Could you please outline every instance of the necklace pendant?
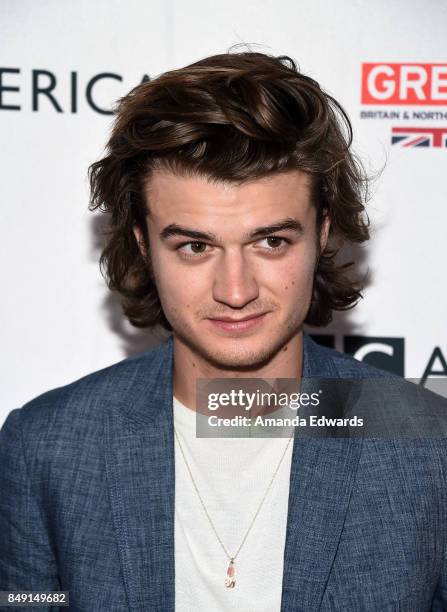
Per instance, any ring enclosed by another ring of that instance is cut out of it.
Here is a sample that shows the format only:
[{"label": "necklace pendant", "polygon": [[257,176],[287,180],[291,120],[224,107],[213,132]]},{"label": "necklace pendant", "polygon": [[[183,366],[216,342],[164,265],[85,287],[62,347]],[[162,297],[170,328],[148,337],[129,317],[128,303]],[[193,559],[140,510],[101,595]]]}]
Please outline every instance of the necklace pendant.
[{"label": "necklace pendant", "polygon": [[225,586],[228,588],[234,588],[236,583],[235,576],[235,568],[233,559],[231,559],[228,566],[227,571],[227,576],[225,580]]}]

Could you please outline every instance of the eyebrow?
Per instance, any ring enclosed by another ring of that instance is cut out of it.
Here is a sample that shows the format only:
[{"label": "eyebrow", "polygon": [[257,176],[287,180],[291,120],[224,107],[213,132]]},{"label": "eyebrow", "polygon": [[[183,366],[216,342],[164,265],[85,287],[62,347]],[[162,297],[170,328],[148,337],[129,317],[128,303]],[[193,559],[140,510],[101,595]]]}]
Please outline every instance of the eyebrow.
[{"label": "eyebrow", "polygon": [[[267,226],[261,226],[243,235],[243,239],[251,239],[263,237],[282,231],[292,231],[299,235],[303,234],[303,225],[298,221],[291,218],[285,218]],[[173,223],[165,227],[160,233],[160,239],[165,240],[171,237],[180,236],[188,237],[199,241],[218,241],[216,234],[196,230]]]}]

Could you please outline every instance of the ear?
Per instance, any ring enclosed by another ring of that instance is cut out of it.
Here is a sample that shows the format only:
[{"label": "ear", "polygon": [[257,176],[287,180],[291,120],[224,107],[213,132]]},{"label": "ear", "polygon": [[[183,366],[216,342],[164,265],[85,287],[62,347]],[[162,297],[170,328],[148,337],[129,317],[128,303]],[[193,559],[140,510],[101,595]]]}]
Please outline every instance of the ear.
[{"label": "ear", "polygon": [[139,249],[142,256],[145,260],[147,255],[146,248],[144,242],[143,234],[141,228],[134,224],[133,229],[134,235]]},{"label": "ear", "polygon": [[324,252],[325,249],[327,244],[331,222],[329,215],[326,214],[323,219],[321,226],[319,242],[320,242],[320,253]]}]

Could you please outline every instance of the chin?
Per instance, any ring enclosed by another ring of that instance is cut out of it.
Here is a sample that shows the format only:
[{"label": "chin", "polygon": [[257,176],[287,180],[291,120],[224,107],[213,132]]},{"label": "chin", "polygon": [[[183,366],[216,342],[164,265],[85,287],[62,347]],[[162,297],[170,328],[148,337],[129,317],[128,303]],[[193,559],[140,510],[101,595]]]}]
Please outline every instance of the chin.
[{"label": "chin", "polygon": [[258,347],[237,347],[238,342],[243,343],[235,339],[230,339],[235,343],[235,348],[227,348],[221,347],[217,351],[215,347],[205,347],[197,348],[204,358],[215,367],[221,369],[230,370],[234,369],[239,370],[244,370],[257,369],[268,363],[280,348],[275,346],[267,347],[264,345],[262,348]]},{"label": "chin", "polygon": [[199,336],[199,330],[186,322],[173,326],[174,332],[184,345],[188,346],[190,350],[216,369],[231,371],[245,371],[256,370],[267,365],[292,337],[300,331],[300,326],[293,321],[271,327],[268,333],[261,333],[244,336],[225,337],[202,332]]},{"label": "chin", "polygon": [[223,370],[227,370],[248,371],[258,369],[269,362],[270,358],[271,357],[263,355],[236,355],[220,353],[218,354],[209,354],[205,355],[208,362],[216,368]]}]

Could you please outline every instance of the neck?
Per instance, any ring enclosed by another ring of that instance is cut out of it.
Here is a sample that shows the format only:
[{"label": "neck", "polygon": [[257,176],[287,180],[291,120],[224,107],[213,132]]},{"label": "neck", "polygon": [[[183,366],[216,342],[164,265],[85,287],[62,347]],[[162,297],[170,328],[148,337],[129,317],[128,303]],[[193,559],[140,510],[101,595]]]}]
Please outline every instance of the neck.
[{"label": "neck", "polygon": [[196,381],[200,378],[208,379],[219,378],[263,378],[267,379],[286,378],[301,379],[303,356],[303,335],[301,331],[287,342],[268,362],[259,367],[248,370],[234,369],[235,370],[220,369],[211,363],[174,335],[174,354],[173,388],[175,396],[182,404],[195,411],[196,399]]}]

